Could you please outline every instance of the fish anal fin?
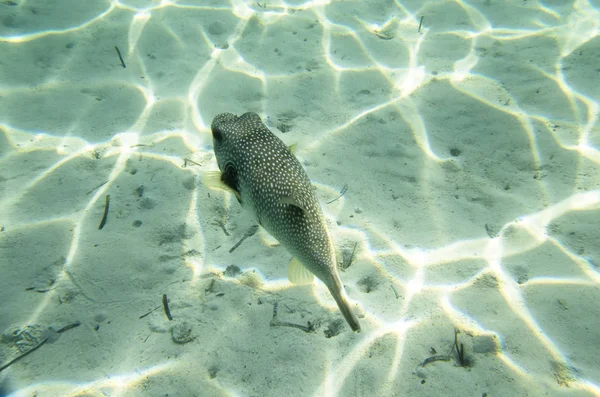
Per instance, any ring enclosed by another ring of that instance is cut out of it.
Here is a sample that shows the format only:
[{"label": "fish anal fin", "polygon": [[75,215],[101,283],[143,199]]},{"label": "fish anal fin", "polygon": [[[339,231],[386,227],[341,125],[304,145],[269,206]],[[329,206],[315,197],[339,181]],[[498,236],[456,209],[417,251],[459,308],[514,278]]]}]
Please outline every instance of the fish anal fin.
[{"label": "fish anal fin", "polygon": [[314,276],[298,259],[294,257],[289,264],[288,269],[288,278],[291,283],[301,285],[311,284],[314,280]]}]

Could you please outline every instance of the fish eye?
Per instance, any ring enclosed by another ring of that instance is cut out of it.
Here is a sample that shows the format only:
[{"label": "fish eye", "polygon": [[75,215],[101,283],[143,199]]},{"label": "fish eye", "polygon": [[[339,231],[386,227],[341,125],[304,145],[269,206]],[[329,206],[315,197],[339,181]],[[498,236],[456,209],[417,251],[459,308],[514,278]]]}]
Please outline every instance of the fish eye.
[{"label": "fish eye", "polygon": [[223,138],[222,133],[219,127],[218,126],[214,126],[211,128],[213,137],[217,142],[220,142],[222,139]]}]

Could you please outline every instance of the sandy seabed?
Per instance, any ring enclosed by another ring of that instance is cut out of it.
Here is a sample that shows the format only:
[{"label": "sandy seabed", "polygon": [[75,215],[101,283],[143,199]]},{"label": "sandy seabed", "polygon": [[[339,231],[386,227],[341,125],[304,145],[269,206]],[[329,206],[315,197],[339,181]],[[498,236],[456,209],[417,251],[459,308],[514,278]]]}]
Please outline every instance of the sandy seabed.
[{"label": "sandy seabed", "polygon": [[[600,2],[596,1],[204,1],[0,0],[0,367],[0,396],[600,396],[600,82]],[[323,284],[296,287],[287,281],[288,252],[261,229],[230,252],[255,224],[231,195],[203,185],[204,172],[216,169],[209,124],[219,112],[242,113],[256,111],[275,134],[292,146],[315,186],[337,247],[342,279],[360,317],[362,333],[351,333]],[[105,224],[99,229],[108,194],[111,198]],[[163,295],[167,295],[172,321],[163,312]],[[453,350],[455,332],[464,357]]]}]

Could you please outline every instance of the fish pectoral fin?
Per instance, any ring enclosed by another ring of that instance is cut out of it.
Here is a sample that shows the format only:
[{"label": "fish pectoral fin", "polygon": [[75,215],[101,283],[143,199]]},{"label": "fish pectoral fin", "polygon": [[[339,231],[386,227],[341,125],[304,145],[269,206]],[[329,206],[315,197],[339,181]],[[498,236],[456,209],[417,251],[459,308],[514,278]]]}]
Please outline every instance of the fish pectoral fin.
[{"label": "fish pectoral fin", "polygon": [[206,186],[210,188],[226,191],[235,195],[240,202],[241,198],[239,192],[229,186],[222,181],[222,173],[219,171],[204,171],[201,173],[202,177],[202,183]]},{"label": "fish pectoral fin", "polygon": [[288,269],[288,278],[291,283],[301,285],[310,284],[314,281],[314,276],[298,259],[294,257],[289,264]]},{"label": "fish pectoral fin", "polygon": [[201,174],[203,184],[208,187],[220,189],[225,190],[223,187],[224,183],[221,180],[221,171],[202,171]]},{"label": "fish pectoral fin", "polygon": [[297,151],[298,147],[298,145],[299,144],[295,143],[288,146],[288,150],[293,154],[295,155]]}]

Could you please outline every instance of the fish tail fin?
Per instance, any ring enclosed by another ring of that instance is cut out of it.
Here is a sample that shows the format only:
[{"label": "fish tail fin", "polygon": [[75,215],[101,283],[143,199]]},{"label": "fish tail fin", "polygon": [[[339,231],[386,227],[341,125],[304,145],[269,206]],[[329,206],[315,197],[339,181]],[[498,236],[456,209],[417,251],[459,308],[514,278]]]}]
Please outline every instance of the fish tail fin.
[{"label": "fish tail fin", "polygon": [[358,318],[353,309],[349,301],[342,284],[338,277],[334,282],[333,289],[331,286],[329,289],[341,312],[352,331],[360,333],[361,329],[360,324]]}]

